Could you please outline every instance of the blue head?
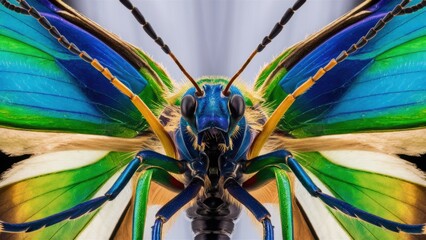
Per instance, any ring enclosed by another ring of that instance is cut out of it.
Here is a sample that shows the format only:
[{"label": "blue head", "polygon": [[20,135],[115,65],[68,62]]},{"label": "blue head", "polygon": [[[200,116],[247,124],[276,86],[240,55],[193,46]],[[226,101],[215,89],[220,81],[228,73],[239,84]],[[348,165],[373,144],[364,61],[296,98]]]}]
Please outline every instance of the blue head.
[{"label": "blue head", "polygon": [[187,122],[191,132],[194,134],[197,140],[198,146],[212,145],[230,147],[230,139],[232,135],[237,129],[238,124],[244,115],[245,107],[244,99],[240,91],[236,88],[232,86],[230,96],[225,96],[222,94],[223,86],[219,84],[206,84],[202,86],[204,92],[203,96],[196,96],[195,89],[191,89],[182,97],[181,106],[182,120]]}]

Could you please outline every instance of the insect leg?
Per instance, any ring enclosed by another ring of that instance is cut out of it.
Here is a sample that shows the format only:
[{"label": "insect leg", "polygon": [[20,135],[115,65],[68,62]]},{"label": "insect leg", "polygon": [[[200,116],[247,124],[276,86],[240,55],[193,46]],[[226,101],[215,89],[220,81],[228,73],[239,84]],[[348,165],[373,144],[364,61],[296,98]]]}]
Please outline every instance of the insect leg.
[{"label": "insect leg", "polygon": [[295,160],[289,152],[284,150],[279,150],[255,158],[247,162],[243,169],[244,169],[245,173],[252,173],[273,166],[279,167],[283,162],[288,166],[311,196],[320,198],[324,203],[333,208],[340,211],[349,216],[363,220],[374,225],[388,229],[395,232],[400,232],[400,231],[412,234],[426,234],[426,224],[404,224],[388,220],[366,212],[351,205],[343,201],[323,193],[315,184],[299,163]]},{"label": "insect leg", "polygon": [[224,184],[225,189],[237,200],[249,210],[263,226],[264,236],[264,240],[273,240],[274,238],[273,227],[270,219],[270,215],[266,208],[252,196],[242,187],[238,183],[234,178],[228,178]]},{"label": "insect leg", "polygon": [[291,191],[290,180],[285,170],[278,168],[274,167],[273,170],[275,174],[279,204],[280,212],[280,216],[282,228],[282,235],[283,239],[294,239],[293,233],[294,233],[292,202],[292,196]]},{"label": "insect leg", "polygon": [[248,161],[245,161],[244,164],[243,169],[244,173],[248,174],[255,173],[267,167],[274,166],[276,166],[284,163],[283,159],[285,159],[290,156],[291,156],[291,153],[287,151],[283,150],[279,150],[277,151],[271,152],[254,158]]},{"label": "insect leg", "polygon": [[140,158],[135,157],[127,166],[113,185],[103,196],[95,198],[77,205],[74,207],[59,213],[37,220],[29,222],[21,223],[11,223],[0,221],[0,232],[29,232],[37,230],[41,228],[50,226],[65,220],[74,219],[89,213],[97,209],[103,205],[107,201],[112,201],[122,190],[127,184],[142,162]]},{"label": "insect leg", "polygon": [[195,177],[191,181],[187,187],[170,201],[159,210],[156,215],[156,219],[152,231],[152,240],[161,240],[162,230],[162,225],[166,222],[177,212],[186,204],[194,198],[196,197],[201,188],[204,184],[204,182],[201,178]]},{"label": "insect leg", "polygon": [[144,226],[146,214],[146,207],[151,179],[156,182],[173,190],[182,189],[183,185],[166,172],[179,173],[177,174],[185,172],[186,163],[185,159],[180,161],[153,151],[145,150],[137,153],[137,158],[141,159],[143,167],[148,168],[147,172],[139,179],[136,190],[135,207],[133,217],[133,239],[142,239],[143,237]]},{"label": "insect leg", "polygon": [[[138,169],[143,163],[147,166],[162,168],[166,170],[170,170],[178,173],[180,164],[178,161],[160,154],[150,151],[140,151],[137,155],[127,166],[109,190],[101,197],[95,198],[77,205],[74,207],[59,213],[34,221],[22,223],[11,223],[0,221],[0,232],[29,232],[58,223],[65,220],[78,218],[95,210],[102,206],[105,202],[114,200],[127,184]],[[174,166],[171,161],[175,162]]]},{"label": "insect leg", "polygon": [[323,193],[313,182],[297,161],[293,157],[289,157],[286,159],[286,163],[294,173],[299,180],[312,196],[320,198],[324,203],[333,208],[340,211],[345,214],[352,217],[360,219],[377,226],[382,227],[395,232],[404,232],[412,234],[425,234],[426,224],[418,224],[414,225],[408,224],[404,224],[388,220],[375,215],[369,213],[357,208],[343,201]]},{"label": "insect leg", "polygon": [[185,160],[178,160],[153,151],[147,150],[143,150],[138,153],[137,156],[143,160],[143,165],[146,169],[147,168],[153,167],[162,169],[168,172],[179,174],[183,173],[186,169],[186,165],[187,161]]},{"label": "insect leg", "polygon": [[256,189],[264,186],[265,184],[274,179],[276,180],[277,191],[279,203],[280,214],[282,233],[282,239],[294,239],[293,233],[294,233],[292,201],[292,196],[291,192],[290,181],[284,169],[289,169],[284,163],[279,165],[270,167],[266,167],[258,172],[252,177],[247,180],[243,184],[243,188],[250,191],[250,189]]},{"label": "insect leg", "polygon": [[404,224],[388,220],[366,212],[351,205],[343,201],[323,193],[315,184],[299,163],[285,150],[280,150],[261,156],[255,158],[246,164],[246,170],[250,171],[254,171],[257,169],[262,169],[269,166],[279,166],[279,159],[281,156],[281,163],[285,163],[291,170],[309,193],[312,197],[317,197],[329,206],[349,216],[360,219],[377,226],[382,227],[395,232],[400,232],[400,231],[412,234],[426,234],[426,224],[417,224],[413,225],[409,224]]},{"label": "insect leg", "polygon": [[155,168],[151,168],[142,173],[138,180],[137,187],[136,185],[134,204],[132,234],[132,239],[143,239],[146,217],[146,213],[151,180],[165,187],[170,190],[178,192],[184,189],[184,185],[170,175],[165,171],[161,169]]},{"label": "insect leg", "polygon": [[137,184],[135,193],[134,206],[132,225],[132,239],[143,239],[146,217],[147,206],[150,186],[152,178],[153,171],[157,169],[149,169],[140,175]]}]

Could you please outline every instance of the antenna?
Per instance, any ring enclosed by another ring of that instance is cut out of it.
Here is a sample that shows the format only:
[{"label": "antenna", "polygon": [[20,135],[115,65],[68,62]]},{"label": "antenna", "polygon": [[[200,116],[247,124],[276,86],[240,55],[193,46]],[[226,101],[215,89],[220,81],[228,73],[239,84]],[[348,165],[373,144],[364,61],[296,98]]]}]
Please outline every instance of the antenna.
[{"label": "antenna", "polygon": [[281,32],[283,28],[288,22],[292,17],[297,10],[307,1],[305,0],[298,0],[292,7],[287,9],[287,10],[283,15],[280,21],[276,23],[276,24],[273,28],[268,36],[265,36],[261,43],[258,46],[251,54],[244,64],[230,80],[229,82],[223,91],[223,95],[227,96],[230,94],[229,90],[233,83],[236,79],[245,69],[257,53],[261,52],[272,40],[274,38]]},{"label": "antenna", "polygon": [[170,56],[177,65],[182,72],[190,81],[194,86],[196,89],[196,94],[199,96],[203,95],[203,92],[196,82],[189,74],[181,64],[179,61],[171,51],[167,44],[165,44],[163,40],[156,34],[153,28],[150,24],[150,23],[146,21],[144,17],[137,7],[133,6],[133,4],[129,1],[131,0],[120,0],[120,1],[126,8],[130,10],[134,17],[140,24],[143,28],[146,33],[157,43],[166,54]]}]

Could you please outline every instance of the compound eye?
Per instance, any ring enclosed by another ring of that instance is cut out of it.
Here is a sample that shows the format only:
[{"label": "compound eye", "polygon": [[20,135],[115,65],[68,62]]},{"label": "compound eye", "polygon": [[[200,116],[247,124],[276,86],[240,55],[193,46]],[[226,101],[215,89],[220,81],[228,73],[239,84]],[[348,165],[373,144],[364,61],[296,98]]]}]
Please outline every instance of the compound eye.
[{"label": "compound eye", "polygon": [[188,95],[186,96],[184,96],[181,101],[181,113],[184,118],[188,121],[189,121],[194,118],[195,111],[196,105],[196,100],[194,96]]},{"label": "compound eye", "polygon": [[238,120],[244,115],[245,109],[245,102],[242,96],[238,95],[233,95],[230,100],[229,103],[229,108],[231,113],[231,117],[234,119]]}]

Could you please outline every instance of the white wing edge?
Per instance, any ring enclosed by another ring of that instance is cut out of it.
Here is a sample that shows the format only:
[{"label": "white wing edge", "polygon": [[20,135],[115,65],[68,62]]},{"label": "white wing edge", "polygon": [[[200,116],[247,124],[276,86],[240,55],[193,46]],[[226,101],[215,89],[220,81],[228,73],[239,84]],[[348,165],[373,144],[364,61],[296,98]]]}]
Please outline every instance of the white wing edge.
[{"label": "white wing edge", "polygon": [[10,184],[41,175],[83,167],[94,163],[108,154],[108,151],[88,151],[76,150],[74,151],[68,151],[54,152],[32,157],[17,163],[13,165],[13,167],[2,175],[2,180],[0,183],[0,188]]},{"label": "white wing edge", "polygon": [[[110,239],[111,236],[121,216],[125,210],[132,197],[133,192],[132,189],[132,181],[129,182],[119,195],[112,201],[109,201],[103,205],[99,211],[91,220],[88,225],[86,225],[83,231],[78,235],[76,239],[86,240],[87,239]],[[125,169],[123,168],[110,178],[100,189],[93,198],[99,197],[104,195],[109,189],[117,179],[121,173]]]},{"label": "white wing edge", "polygon": [[424,172],[417,168],[415,165],[396,156],[377,152],[348,150],[350,151],[340,150],[342,151],[326,151],[320,152],[322,155],[332,162],[341,166],[368,172],[371,172],[385,175],[408,181],[422,186],[426,186],[426,176]]},{"label": "white wing edge", "polygon": [[[296,179],[294,183],[294,188],[295,194],[298,200],[306,214],[316,233],[319,239],[340,239],[338,240],[352,239],[332,214],[327,208],[325,204],[319,199],[311,196],[298,180]],[[331,196],[334,196],[321,181],[314,175],[305,169],[305,170],[317,186],[325,193]]]}]

